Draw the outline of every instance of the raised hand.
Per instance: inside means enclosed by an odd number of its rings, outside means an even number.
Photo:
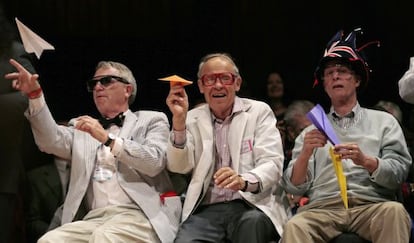
[[[188,110],[189,107],[188,98],[184,88],[185,87],[178,83],[172,83],[169,94],[166,99],[166,103],[168,106],[173,115],[172,120],[172,126],[174,130],[180,131],[185,129],[185,123],[186,117]]]
[[[19,63],[15,60],[14,59],[10,59],[10,64],[14,66],[16,68],[17,72],[9,73],[5,75],[6,80],[7,79],[11,79],[12,81],[12,87],[18,90],[27,95],[33,92],[34,91],[39,90],[41,87],[38,81],[39,75],[37,74],[32,74],[28,71]]]

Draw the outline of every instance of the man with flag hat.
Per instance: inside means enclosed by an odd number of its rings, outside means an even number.
[[[359,48],[356,47],[356,35],[361,31],[357,28],[344,38],[343,31],[339,31],[329,42],[322,58],[315,72],[315,85],[321,85],[329,97],[331,104],[327,117],[339,142],[334,144],[326,138],[331,135],[322,128],[318,129],[313,125],[306,128],[297,138],[290,163],[283,176],[282,184],[287,192],[294,195],[306,195],[309,199],[309,203],[299,209],[297,214],[291,218],[285,226],[282,238],[282,243],[313,242],[328,242],[345,232],[352,232],[371,242],[382,242],[405,243],[409,242],[411,221],[409,216],[401,203],[395,201],[396,194],[407,177],[411,161],[402,130],[397,120],[388,113],[361,107],[357,98],[357,90],[367,86],[370,70],[361,50],[373,42],[368,43]],[[336,157],[344,177],[346,198],[341,198],[341,190],[333,163]]]

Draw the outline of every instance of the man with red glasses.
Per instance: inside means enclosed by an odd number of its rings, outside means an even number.
[[[389,113],[360,107],[357,97],[357,90],[362,89],[367,85],[370,70],[361,53],[363,48],[356,48],[356,36],[359,32],[358,28],[343,39],[343,32],[339,31],[330,41],[315,73],[316,82],[321,84],[332,102],[327,116],[339,141],[338,145],[327,141],[327,136],[313,125],[306,128],[296,139],[291,161],[284,173],[282,184],[288,193],[299,196],[306,195],[309,199],[308,204],[299,208],[297,213],[286,223],[282,239],[282,243],[315,242],[328,242],[345,232],[355,233],[366,240],[376,243],[382,242],[409,243],[411,220],[403,205],[396,201],[396,196],[407,176],[412,162],[405,140],[403,132],[397,120]],[[338,155],[346,177],[347,201],[343,202],[330,152],[331,148],[334,155]]]
[[[121,63],[108,61],[98,63],[93,79],[87,82],[87,88],[92,93],[97,109],[103,118],[99,120],[86,115],[71,120],[68,127],[56,124],[46,104],[38,79],[38,75],[29,73],[26,69],[14,60],[9,61],[18,71],[7,74],[6,78],[13,80],[13,87],[29,97],[29,107],[25,114],[31,124],[36,142],[42,150],[71,162],[71,178],[61,217],[61,226],[50,231],[40,238],[38,242],[172,242],[178,228],[181,205],[180,199],[171,192],[173,188],[165,167],[165,154],[169,129],[168,119],[165,114],[153,111],[140,111],[133,113],[129,108],[136,96],[136,82],[131,70]]]
[[[189,103],[184,87],[179,84],[172,85],[166,102],[172,113],[172,130],[167,151],[167,166],[173,172],[192,175],[186,194],[182,217],[182,223],[175,240],[176,243],[191,242],[247,242],[251,243],[277,241],[282,233],[282,227],[288,218],[285,209],[273,193],[282,174],[284,158],[280,134],[276,127],[276,119],[271,109],[266,103],[238,97],[236,94],[240,89],[242,81],[239,71],[231,56],[224,53],[214,53],[203,57],[199,65],[198,78],[198,86],[207,103],[188,111]]]

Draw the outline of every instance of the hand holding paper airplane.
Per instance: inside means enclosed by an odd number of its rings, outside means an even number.
[[[318,104],[312,109],[312,110],[307,113],[307,116],[310,121],[317,127],[319,131],[323,132],[327,137],[330,142],[334,145],[339,144],[339,140],[336,135],[331,123],[325,113],[324,109]]]
[[[334,145],[339,144],[340,142],[336,135],[331,123],[325,113],[324,109],[318,104],[311,110],[307,114],[307,116],[311,121],[318,129],[320,131],[325,134],[330,142]],[[340,194],[344,204],[345,208],[348,208],[347,187],[346,177],[344,174],[342,164],[341,156],[334,153],[332,146],[329,151],[332,162],[338,182],[340,190]]]
[[[15,18],[18,29],[23,43],[24,48],[27,53],[35,53],[35,54],[39,60],[41,55],[42,54],[43,50],[55,50],[55,48],[50,44],[44,40],[26,26],[16,18]]]

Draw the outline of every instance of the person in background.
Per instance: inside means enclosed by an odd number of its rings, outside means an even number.
[[[166,161],[165,154],[169,129],[168,119],[164,113],[152,111],[140,111],[133,113],[128,107],[135,99],[137,88],[136,80],[129,68],[119,62],[103,61],[98,63],[93,78],[87,82],[87,88],[92,94],[97,109],[103,118],[98,119],[85,115],[70,120],[69,126],[58,125],[54,120],[45,101],[38,74],[32,74],[12,58],[9,63],[17,70],[4,76],[13,81],[13,87],[29,97],[29,107],[25,114],[31,125],[36,142],[41,150],[71,162],[71,178],[61,217],[61,226],[49,231],[39,239],[39,243],[52,242],[172,242],[177,232],[181,210],[181,200],[172,191],[173,187],[165,167]]]
[[[391,114],[396,118],[403,130],[404,135],[406,140],[409,151],[412,157],[413,157],[414,153],[414,133],[411,131],[404,125],[403,120],[403,113],[399,106],[395,103],[390,101],[380,100],[375,104],[373,108],[387,112]],[[410,181],[414,182],[414,172],[412,171],[409,177]]]
[[[399,106],[395,103],[390,101],[380,100],[374,105],[377,107],[379,107],[383,109],[387,112],[391,114],[397,119],[400,124],[402,124],[403,120],[403,114]]]
[[[57,208],[63,203],[64,199],[61,182],[57,168],[55,164],[53,162],[37,167],[27,172],[27,176],[26,195],[25,199],[27,202],[25,205],[26,243],[36,243],[40,237],[47,232],[52,219]],[[53,155],[49,155],[52,157],[50,161],[53,161]]]
[[[284,120],[283,119],[284,114],[287,108],[284,83],[281,74],[278,72],[272,72],[268,74],[267,83],[267,93],[268,103],[272,109],[278,121]]]
[[[398,82],[399,90],[399,94],[402,99],[406,102],[412,104],[414,104],[414,57],[411,57],[410,60],[409,68],[408,69],[400,79]],[[407,140],[409,141],[409,145],[411,149],[411,153],[413,154],[414,146],[414,135],[413,133],[414,125],[413,119],[414,121],[414,110],[412,109],[411,108],[409,115],[409,120],[408,118],[409,123],[406,123],[405,130],[406,128],[406,133],[411,135]],[[410,180],[414,183],[414,171],[410,176]],[[414,216],[414,210],[413,212],[412,216],[413,214]]]
[[[314,242],[328,242],[344,232],[352,232],[367,240],[374,242],[384,242],[407,243],[410,237],[411,220],[403,205],[395,200],[402,183],[407,177],[412,161],[405,141],[403,132],[398,122],[391,114],[361,107],[357,98],[357,90],[366,87],[370,71],[361,53],[363,48],[356,48],[356,37],[358,29],[351,32],[347,37],[343,39],[343,31],[339,31],[328,43],[326,50],[315,72],[316,85],[321,83],[331,102],[331,107],[327,116],[332,125],[340,143],[335,145],[328,141],[326,135],[312,125],[305,129],[297,138],[292,154],[292,159],[283,176],[282,185],[287,192],[296,195],[308,195],[309,203],[301,208],[285,225],[281,243]],[[347,187],[348,207],[344,205],[330,154],[330,148],[336,156],[340,156]]]
[[[286,139],[288,139],[290,144],[294,145],[294,142],[296,138],[304,129],[313,123],[307,118],[307,114],[314,106],[313,102],[306,100],[294,100],[287,108],[284,116],[284,120],[286,128]],[[308,199],[306,196],[296,196],[292,194],[287,194],[287,196],[291,209],[292,216],[296,213],[298,207],[303,205],[307,203]],[[291,160],[291,152],[294,146],[285,149],[287,158],[285,158],[285,162],[288,162]],[[286,169],[288,165],[287,163],[284,164],[284,169]]]
[[[70,172],[69,166],[71,162],[48,153],[50,162],[44,165],[38,166],[26,172],[25,208],[26,242],[28,243],[37,242],[39,238],[49,230],[49,227],[56,228],[53,224],[54,216],[57,210],[63,203],[66,196]],[[59,125],[67,125],[67,122],[58,122]]]
[[[289,142],[288,144],[293,146],[285,148],[287,159],[285,157],[285,161],[290,161],[291,157],[291,151],[293,147],[296,137],[307,127],[313,123],[307,118],[307,114],[314,106],[313,102],[306,100],[295,100],[288,106],[285,112],[283,119],[285,123],[286,131],[286,138]]]
[[[395,103],[390,101],[380,100],[374,107],[374,109],[382,110],[391,114],[398,120],[402,128],[411,157],[414,157],[414,135],[403,123],[403,114],[399,106]],[[413,165],[410,166],[410,172],[406,181],[402,184],[402,188],[401,193],[399,196],[399,201],[401,201],[404,205],[413,220],[414,212],[414,170]],[[412,225],[411,231],[412,231],[411,235],[414,235],[414,225]]]
[[[289,148],[293,146],[293,145],[287,137],[286,125],[284,119],[284,115],[287,109],[288,103],[287,99],[285,95],[285,88],[283,78],[279,72],[273,71],[275,72],[270,72],[267,78],[267,84],[266,88],[267,102],[273,111],[276,117],[277,121],[276,126],[280,133],[284,150],[285,160],[284,164],[287,164],[286,160],[289,156]]]
[[[24,208],[27,203],[24,197],[25,185],[25,174],[28,162],[39,165],[49,162],[46,157],[38,150],[34,142],[29,123],[28,123],[23,114],[28,105],[28,99],[19,92],[13,89],[11,81],[4,78],[5,74],[13,71],[13,67],[9,63],[9,59],[13,58],[19,61],[25,68],[31,72],[35,72],[35,68],[31,56],[26,53],[23,46],[17,36],[16,30],[6,17],[2,4],[0,6],[0,108],[2,115],[0,122],[0,154],[1,158],[0,169],[0,241],[5,243],[26,242],[25,235],[24,212]]]
[[[410,63],[409,68],[400,79],[398,82],[399,90],[399,94],[403,100],[409,103],[414,104],[414,57],[410,57]]]
[[[185,88],[179,84],[172,84],[166,102],[172,114],[172,129],[167,151],[167,163],[169,170],[178,173],[192,175],[190,181],[183,207],[182,222],[175,241],[179,243],[188,242],[262,242],[277,241],[282,233],[282,228],[287,219],[284,207],[273,193],[282,174],[283,164],[283,153],[280,135],[275,125],[276,121],[274,114],[266,103],[245,98],[237,97],[242,81],[238,68],[229,54],[223,53],[213,53],[202,57],[199,67],[197,83],[200,91],[205,97],[206,103],[188,111],[189,103]]]

